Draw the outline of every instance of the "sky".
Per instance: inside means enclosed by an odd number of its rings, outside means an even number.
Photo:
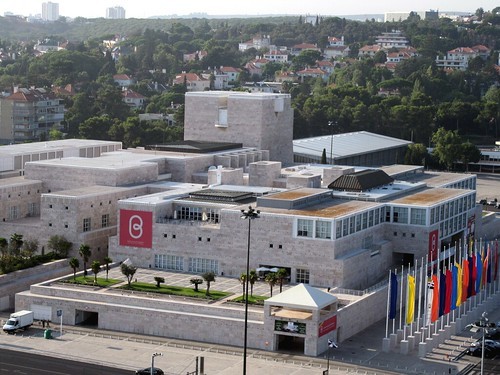
[[[82,0],[52,0],[51,2],[59,4],[59,15],[73,18],[79,16],[86,18],[105,17],[107,7],[122,6],[126,12],[126,18],[146,18],[154,16],[175,15],[188,15],[194,13],[205,13],[209,15],[262,15],[275,14],[298,15],[314,15],[332,16],[369,14],[382,14],[387,12],[406,11],[422,11],[429,10],[470,12],[474,13],[476,9],[481,8],[487,11],[500,5],[498,0],[481,0],[476,3],[469,0],[421,0],[417,2],[413,0],[378,0],[350,1],[316,0],[310,3],[302,0],[254,0],[250,1],[234,0]],[[0,15],[9,12],[25,16],[41,14],[43,0],[0,0]]]

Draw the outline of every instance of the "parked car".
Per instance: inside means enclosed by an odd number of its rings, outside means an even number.
[[[134,373],[137,375],[151,375],[151,367],[140,370],[138,370]],[[164,371],[159,368],[154,367],[153,370],[153,375],[164,375]]]
[[[479,202],[479,204],[483,205],[487,205],[487,200],[485,199],[481,199]]]
[[[500,354],[500,341],[493,340],[489,339],[485,339],[485,349],[484,356],[487,358],[492,358],[499,354]],[[475,342],[471,344],[467,350],[467,354],[474,356],[482,356],[482,339],[480,339]]]

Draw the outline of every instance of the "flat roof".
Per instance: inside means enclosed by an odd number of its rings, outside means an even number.
[[[75,198],[79,197],[92,196],[100,196],[106,194],[124,191],[129,191],[129,188],[117,187],[98,185],[94,185],[92,186],[84,187],[72,189],[65,190],[49,193],[41,194],[44,196],[52,196],[71,197]]]
[[[37,180],[25,179],[24,177],[18,176],[19,177],[1,178],[0,179],[0,187],[4,187],[9,186],[9,187],[16,186],[22,186],[33,185],[42,183],[42,181],[41,180]]]
[[[334,134],[332,143],[332,135],[327,135],[303,139],[293,140],[293,153],[297,154],[315,156],[321,158],[324,149],[328,158],[332,154],[333,158],[342,158],[365,154],[384,150],[406,146],[412,144],[413,142],[364,131],[355,132],[340,134]]]
[[[75,148],[99,146],[113,144],[122,144],[118,141],[87,140],[85,139],[65,139],[63,140],[59,140],[43,142],[23,143],[19,144],[5,145],[0,146],[0,155],[13,155],[29,153],[34,153],[46,151],[52,151]]]
[[[448,200],[468,194],[472,191],[470,190],[457,189],[435,188],[428,188],[428,189],[397,199],[390,203],[397,204],[417,205],[422,206],[432,206]]]
[[[203,91],[199,92],[188,92],[184,95],[187,97],[193,96],[194,97],[233,97],[249,99],[255,99],[278,98],[286,98],[286,97],[290,98],[291,96],[290,94],[274,93],[256,92],[248,93],[250,92],[227,91]]]

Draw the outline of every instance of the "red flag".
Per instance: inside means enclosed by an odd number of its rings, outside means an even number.
[[[432,276],[432,281],[434,286],[433,290],[433,294],[431,312],[431,321],[432,323],[436,321],[439,317],[439,294],[438,277],[435,275]]]
[[[498,270],[498,239],[495,244],[495,248],[494,265],[494,279],[496,282]]]
[[[445,300],[444,313],[447,314],[451,311],[451,307],[452,289],[453,285],[452,278],[452,274],[451,270],[447,270],[446,273],[446,283]]]

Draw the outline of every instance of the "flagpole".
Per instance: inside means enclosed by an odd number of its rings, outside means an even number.
[[[424,279],[423,278],[423,266],[424,262],[423,261],[423,256],[422,258],[420,272],[419,285],[419,289],[418,306],[417,331],[420,332],[420,324],[421,314],[422,296],[422,283]]]
[[[448,264],[447,275],[449,271],[450,273],[451,271],[451,246],[449,243],[448,248]],[[447,321],[446,325],[449,326],[450,322],[450,313],[448,312],[446,316],[446,321]],[[451,307],[451,301],[446,302],[450,304]],[[451,286],[452,288],[452,285]],[[448,289],[448,286],[447,287]],[[451,296],[450,297],[451,299]]]
[[[403,293],[404,275],[404,265],[402,265],[401,280],[401,289],[400,308],[400,319],[399,330],[403,329],[402,328],[402,324],[403,300]]]
[[[385,338],[388,338],[389,322],[389,309],[391,289],[391,270],[389,270],[388,290],[387,297],[387,306],[386,325],[386,334]]]

